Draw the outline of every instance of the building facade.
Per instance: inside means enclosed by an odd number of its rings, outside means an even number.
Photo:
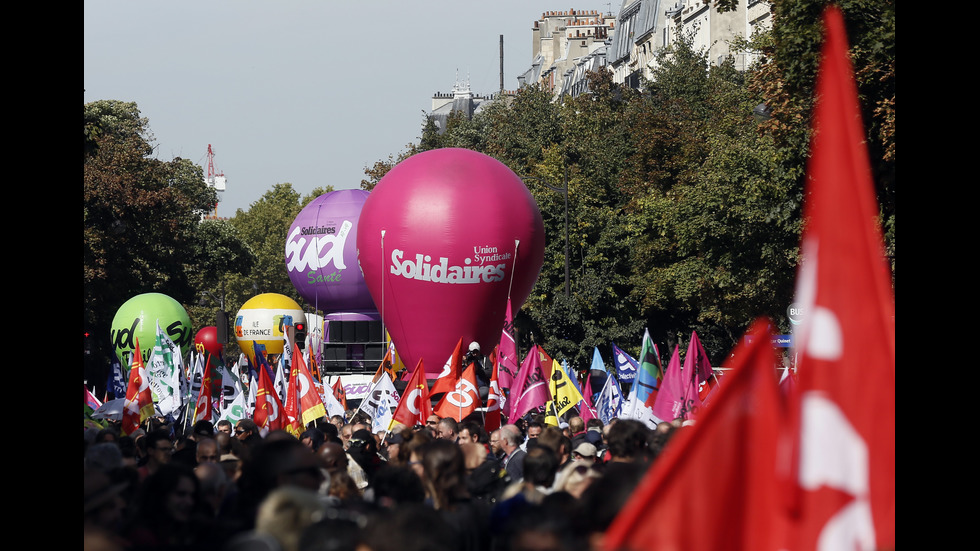
[[[615,82],[635,88],[640,88],[640,76],[652,81],[659,51],[683,34],[692,36],[695,49],[705,49],[710,64],[717,65],[732,57],[737,69],[746,71],[758,57],[754,53],[732,52],[731,42],[734,37],[750,38],[753,33],[771,27],[770,3],[766,0],[740,0],[733,11],[722,13],[705,0],[623,0],[618,15],[603,14],[594,10],[545,12],[533,25],[531,67],[517,78],[520,85],[539,84],[557,97],[564,95],[574,96],[587,91],[586,73],[604,66],[611,71]]]

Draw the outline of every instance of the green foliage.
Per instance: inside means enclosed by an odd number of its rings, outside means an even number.
[[[194,252],[199,245],[198,222],[217,200],[216,192],[204,183],[203,170],[184,159],[176,158],[169,162],[151,158],[152,146],[147,120],[141,117],[135,104],[116,101],[99,101],[84,105],[85,154],[83,158],[83,253],[84,319],[86,330],[94,335],[91,357],[96,359],[93,365],[85,365],[93,384],[104,384],[110,354],[109,329],[117,308],[138,293],[163,292],[185,305],[195,300],[194,277],[201,270]]]

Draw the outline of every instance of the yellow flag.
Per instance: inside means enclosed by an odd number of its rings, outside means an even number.
[[[546,425],[558,427],[560,426],[555,411],[555,406],[553,401],[548,401],[545,406],[545,418],[544,420]]]
[[[578,405],[583,399],[581,394],[565,372],[558,361],[552,359],[553,363],[551,376],[549,382],[550,391],[556,411],[557,418],[561,416],[573,407]]]

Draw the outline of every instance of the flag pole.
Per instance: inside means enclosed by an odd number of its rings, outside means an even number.
[[[512,270],[508,287],[507,299],[509,303],[510,301],[513,281],[516,270],[517,255],[519,246],[519,239],[515,239],[514,260],[512,266]],[[515,355],[520,358],[520,353],[518,339],[514,338],[515,351]],[[512,315],[513,317],[513,310]]]
[[[382,228],[381,233],[381,278],[381,316],[383,337],[386,347],[390,347],[390,344],[388,340],[388,334],[385,327],[385,295],[384,291],[385,273],[385,263],[384,240],[386,230]]]

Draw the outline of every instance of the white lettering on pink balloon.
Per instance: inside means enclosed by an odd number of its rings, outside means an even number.
[[[484,282],[489,283],[504,280],[506,264],[472,266],[470,257],[463,260],[464,266],[449,265],[449,259],[441,256],[436,264],[432,264],[432,259],[431,255],[416,254],[414,260],[403,260],[404,251],[397,249],[392,250],[390,274],[416,280],[438,283],[455,284],[472,284]]]
[[[302,228],[296,227],[289,236],[286,243],[285,250],[286,262],[288,271],[304,272],[309,269],[317,269],[326,267],[331,264],[338,270],[346,269],[343,254],[347,238],[353,225],[349,220],[345,220],[342,224],[339,232],[335,235],[322,235],[311,238],[309,246],[306,246],[307,241],[305,237],[298,237],[301,233]]]

